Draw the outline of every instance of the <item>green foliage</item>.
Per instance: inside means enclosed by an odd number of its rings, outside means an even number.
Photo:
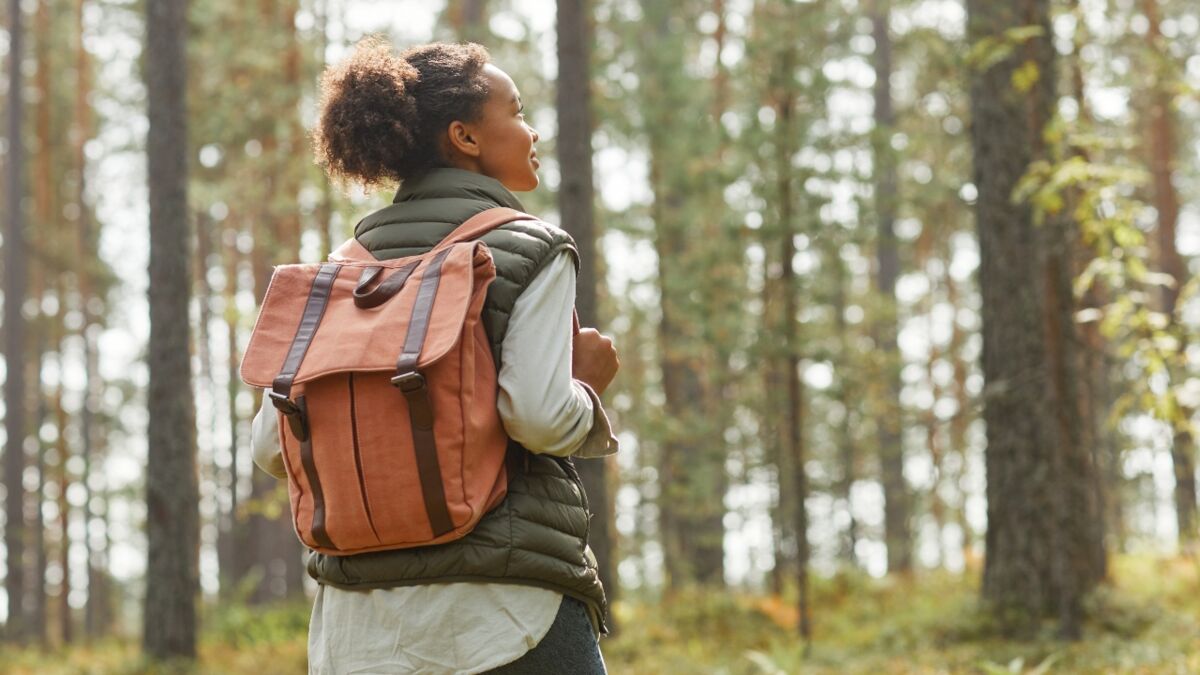
[[[1045,36],[1045,31],[1042,26],[1033,25],[1010,28],[999,35],[987,37],[976,42],[971,48],[966,57],[966,66],[981,71],[985,71],[1003,62],[1011,57],[1016,53],[1018,48],[1032,40]],[[1036,82],[1037,66],[1028,62],[1024,67],[1033,66],[1033,76]]]
[[[257,607],[241,603],[223,603],[212,610],[206,620],[204,638],[207,644],[222,645],[239,649],[256,646],[284,643],[306,633],[311,612],[311,603],[305,600],[275,606]]]

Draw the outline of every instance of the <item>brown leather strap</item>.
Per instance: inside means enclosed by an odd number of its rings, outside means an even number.
[[[507,223],[519,220],[537,220],[533,216],[516,210],[504,207],[495,207],[481,212],[470,218],[444,238],[431,252],[436,253],[446,249],[457,243],[475,240],[494,229]]]
[[[327,533],[325,525],[325,505],[323,493],[316,470],[311,439],[307,434],[300,442],[300,453],[301,463],[311,490],[313,502],[313,517],[311,531],[313,539],[321,548],[336,549]],[[302,419],[307,419],[307,411],[305,397],[301,396],[294,401]]]
[[[434,537],[440,536],[454,529],[446,501],[433,429],[433,413],[427,385],[423,376],[416,370],[420,354],[424,344],[440,280],[442,266],[449,253],[447,248],[433,256],[424,270],[402,351],[397,363],[397,374],[391,380],[405,395],[409,407],[412,436],[420,482],[426,509]]]
[[[313,282],[299,325],[280,372],[274,380],[269,396],[276,408],[284,413],[294,436],[302,442],[307,440],[308,432],[305,415],[289,397],[293,382],[303,362],[304,357],[315,335],[327,306],[333,284],[341,268],[341,264],[328,263],[322,264]]]
[[[385,280],[372,290],[366,290],[379,276],[383,268],[378,266],[365,268],[353,293],[354,301],[357,307],[364,309],[377,307],[393,297],[402,289],[409,278],[420,262],[415,261],[396,270]]]

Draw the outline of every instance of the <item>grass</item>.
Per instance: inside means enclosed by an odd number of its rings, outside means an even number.
[[[998,638],[977,603],[976,574],[967,577],[930,572],[913,579],[874,579],[853,573],[816,581],[812,593],[814,641],[807,655],[795,631],[797,613],[792,598],[687,589],[663,598],[630,597],[613,608],[621,633],[601,643],[613,675],[689,674],[772,675],[799,673],[941,674],[945,673],[1045,675],[1049,673],[1200,674],[1200,565],[1195,560],[1124,557],[1114,559],[1113,582],[1092,596],[1083,641],[1066,643],[1053,639],[1050,625],[1041,638],[1024,643]],[[57,651],[0,650],[0,672],[44,675],[96,673],[194,673],[267,675],[305,672],[305,631],[309,607],[297,604],[254,610],[240,605],[220,608],[206,616],[199,663],[193,668],[146,665],[139,657],[136,642],[114,640]]]

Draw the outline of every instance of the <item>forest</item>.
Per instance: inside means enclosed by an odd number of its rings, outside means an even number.
[[[1,673],[303,673],[314,592],[284,484],[254,466],[250,444],[258,398],[238,370],[275,265],[320,262],[396,192],[332,182],[314,161],[312,140],[322,72],[374,35],[401,49],[434,41],[481,43],[520,88],[527,122],[539,132],[540,188],[519,195],[528,211],[570,232],[579,247],[578,318],[613,339],[622,367],[602,399],[621,447],[613,457],[575,460],[592,514],[588,537],[611,607],[601,648],[610,673],[1200,673],[1200,523],[1195,422],[1200,402],[1200,189],[1200,3],[1187,0],[258,0],[8,0],[0,41],[3,308]]]

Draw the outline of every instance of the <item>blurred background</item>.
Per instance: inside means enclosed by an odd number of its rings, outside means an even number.
[[[597,513],[591,533],[615,607],[616,636],[602,643],[612,672],[1108,672],[1200,672],[1200,611],[1194,413],[1200,404],[1195,267],[1200,250],[1200,6],[1190,0],[1031,0],[1011,3],[1012,23],[978,0],[759,0],[472,0],[375,2],[368,0],[191,0],[187,10],[187,136],[191,303],[177,310],[190,324],[200,525],[201,672],[302,671],[308,599],[314,589],[288,516],[286,489],[250,464],[249,425],[258,402],[235,373],[273,264],[319,260],[394,193],[331,185],[313,162],[309,142],[320,73],[367,34],[384,34],[398,49],[433,40],[477,40],[516,81],[540,141],[542,187],[521,197],[528,210],[594,244],[580,288],[593,324],[614,338],[624,367],[606,397],[623,449],[611,460],[582,462]],[[20,64],[23,160],[14,167],[11,130],[0,142],[3,173],[19,172],[23,198],[3,204],[6,220],[22,209],[23,356],[0,371],[23,369],[24,390],[5,396],[6,420],[20,407],[25,437],[5,439],[6,584],[0,602],[6,672],[136,672],[146,582],[148,230],[145,6],[118,0],[12,1],[0,41],[0,57]],[[992,630],[980,600],[989,528],[989,435],[985,423],[984,318],[1026,315],[1071,348],[1034,386],[1057,392],[1057,417],[1088,469],[1085,526],[1095,525],[1096,589],[1083,600],[1083,642],[1057,642],[1053,626],[1019,640]],[[980,152],[1004,156],[1011,148],[972,139],[972,112],[1013,97],[1044,102],[1045,118],[1001,117],[1036,133],[1011,136],[1027,235],[981,251]],[[981,275],[981,259],[1000,267],[1057,254],[1066,290],[1048,275],[1037,303]],[[0,77],[5,117],[16,102],[11,69]],[[23,51],[14,55],[13,10],[22,13]],[[1069,490],[1075,477],[1062,473],[1037,489]],[[985,74],[1001,67],[1007,87],[991,87]],[[988,419],[1022,426],[1019,410]]]

